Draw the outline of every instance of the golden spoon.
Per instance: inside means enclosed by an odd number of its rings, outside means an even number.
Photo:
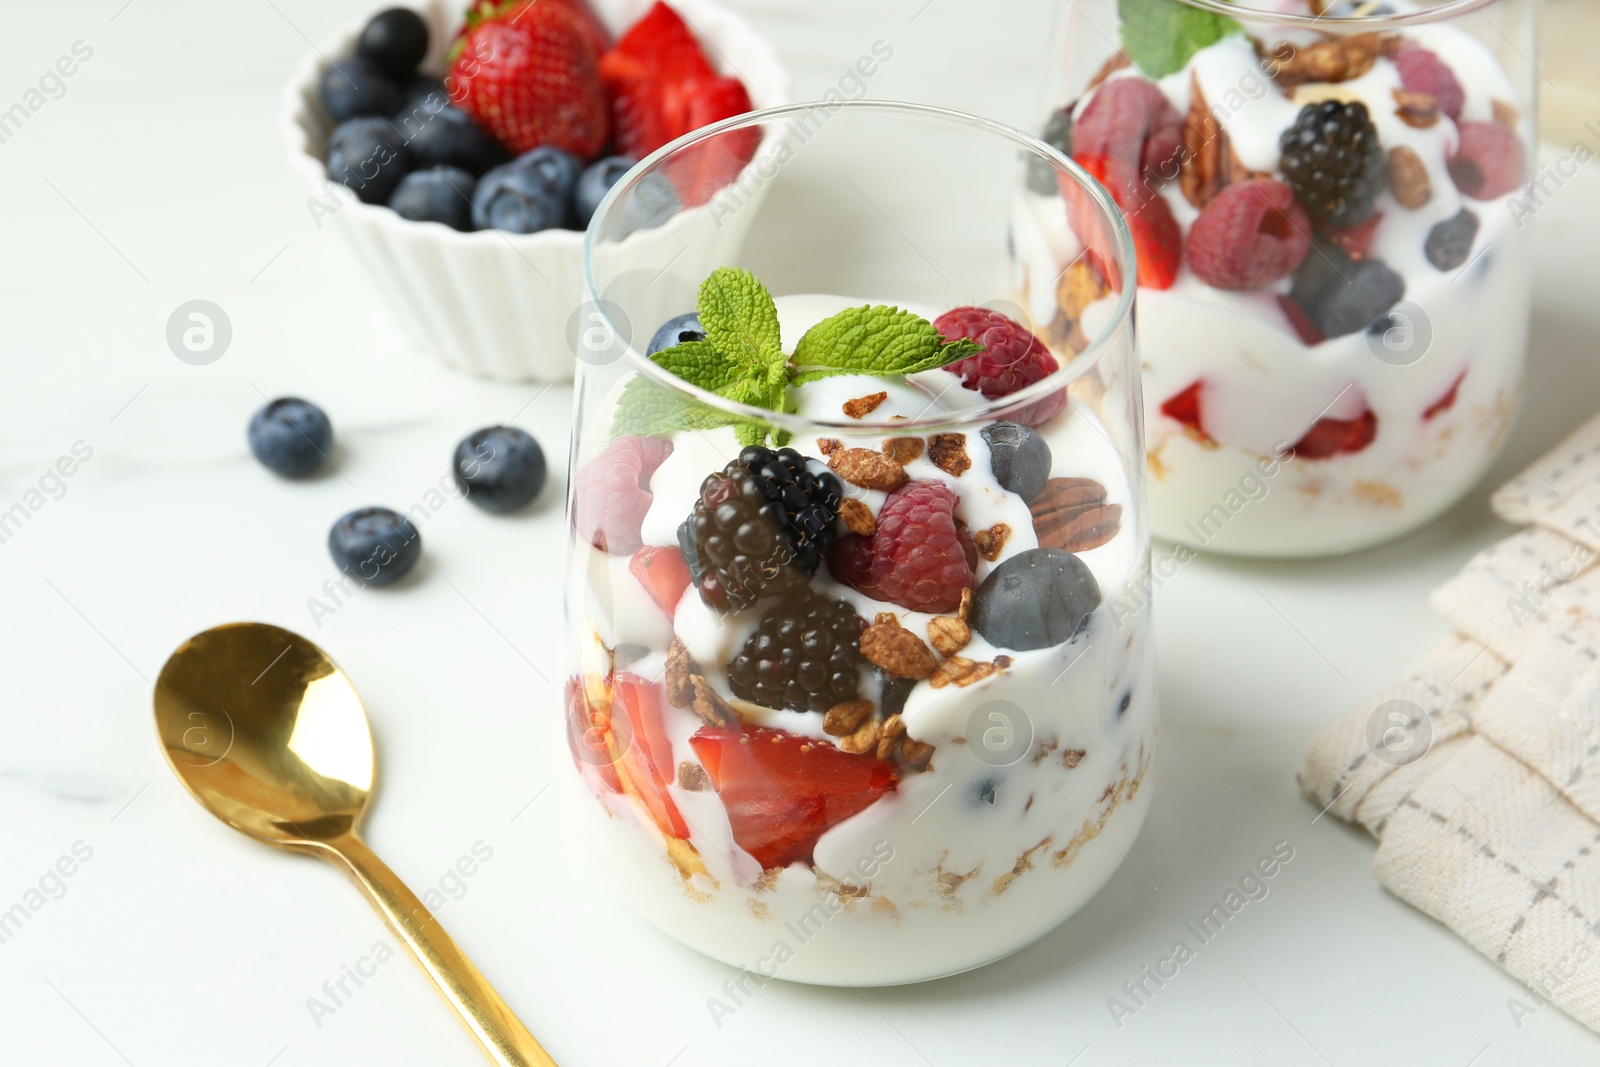
[[[155,724],[167,758],[188,791],[213,814],[233,828],[272,845],[320,856],[345,873],[365,894],[419,963],[491,1060],[506,1067],[557,1067],[550,1057],[419,900],[358,836],[356,829],[370,799],[374,778],[374,751],[365,712],[350,680],[319,647],[295,633],[267,624],[239,623],[215,627],[191,638],[171,655],[157,681],[154,694]]]

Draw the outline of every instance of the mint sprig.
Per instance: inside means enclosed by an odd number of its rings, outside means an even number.
[[[1188,6],[1175,0],[1117,0],[1123,52],[1142,74],[1151,79],[1162,78],[1181,70],[1195,53],[1232,34],[1245,32],[1239,22],[1228,17]]]
[[[981,345],[967,339],[947,342],[933,324],[913,313],[892,306],[876,305],[847,309],[812,327],[799,342],[791,361],[795,374],[791,384],[799,385],[837,374],[904,375],[932,369],[983,350]]]
[[[849,308],[815,325],[802,337],[792,358],[784,355],[775,305],[768,289],[748,271],[725,267],[713,271],[697,290],[697,312],[706,337],[656,352],[651,361],[689,383],[732,402],[777,412],[788,410],[787,389],[836,374],[899,376],[936,368],[984,349],[969,339],[947,342],[932,323],[910,312],[882,305]],[[769,435],[781,446],[789,435],[759,419],[735,417],[708,403],[692,400],[649,379],[637,376],[622,389],[611,432],[655,437],[678,430],[734,426],[741,445],[762,444]]]

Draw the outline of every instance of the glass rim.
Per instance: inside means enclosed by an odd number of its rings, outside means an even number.
[[[1412,11],[1349,17],[1331,18],[1325,15],[1302,15],[1258,10],[1251,5],[1251,0],[1177,0],[1189,6],[1244,22],[1259,22],[1293,28],[1326,30],[1333,26],[1361,31],[1428,24],[1497,5],[1503,0],[1448,0],[1428,8]]]
[[[1103,353],[1133,316],[1136,293],[1136,260],[1131,233],[1123,216],[1108,192],[1080,165],[1040,139],[1009,124],[949,108],[906,101],[862,100],[800,102],[743,113],[694,130],[650,153],[611,188],[596,209],[583,240],[582,271],[587,300],[611,324],[595,278],[594,264],[601,219],[613,210],[618,199],[631,190],[663,159],[729,130],[765,125],[780,119],[823,111],[833,115],[842,110],[920,117],[954,123],[997,136],[1046,159],[1087,195],[1112,236],[1113,252],[1122,286],[1113,314],[1081,352],[1064,361],[1052,374],[1013,394],[955,410],[897,420],[841,417],[821,419],[735,402],[682,379],[656,364],[630,341],[620,361],[660,385],[720,411],[798,433],[814,429],[833,430],[843,436],[871,432],[935,429],[957,423],[966,423],[1016,410],[1065,388],[1098,367]]]

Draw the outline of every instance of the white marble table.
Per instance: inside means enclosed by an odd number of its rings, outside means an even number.
[[[166,769],[150,729],[149,685],[168,651],[195,629],[246,616],[308,632],[353,674],[376,722],[384,782],[368,826],[370,841],[413,886],[453,892],[441,918],[565,1067],[819,1064],[1399,1064],[1444,1067],[1595,1063],[1600,1041],[1549,1007],[1517,1026],[1506,1004],[1519,987],[1440,927],[1382,892],[1368,875],[1371,842],[1306,805],[1292,781],[1305,740],[1357,698],[1393,677],[1442,634],[1424,593],[1500,531],[1478,493],[1426,532],[1358,557],[1294,566],[1200,560],[1162,588],[1158,624],[1167,731],[1155,808],[1129,866],[1074,921],[1008,962],[936,984],[866,993],[770,985],[716,1026],[705,1005],[736,972],[679,948],[618,907],[589,871],[569,865],[549,783],[569,771],[550,740],[560,564],[559,478],[532,514],[501,520],[451,502],[425,521],[425,572],[401,590],[363,593],[316,621],[307,606],[334,573],[322,545],[329,521],[353,505],[425,501],[460,434],[511,419],[563,456],[570,390],[496,386],[447,374],[407,347],[335,235],[315,227],[273,132],[278,84],[305,48],[359,10],[354,0],[84,0],[70,5],[11,0],[0,13],[8,60],[0,111],[81,40],[93,54],[0,148],[5,255],[0,262],[0,511],[22,500],[31,514],[0,546],[5,743],[0,752],[0,917],[22,904],[0,944],[0,1063],[146,1067],[477,1063],[476,1053],[417,971],[397,956],[334,1001],[326,990],[387,934],[334,871],[239,839],[194,806]],[[818,95],[862,48],[881,37],[897,50],[871,89],[1026,121],[1033,113],[1048,3],[1016,0],[1006,20],[958,0],[740,0],[792,61],[800,93]],[[1530,404],[1492,485],[1600,405],[1593,247],[1600,241],[1600,172],[1590,166],[1537,217],[1541,248]],[[328,407],[340,435],[339,474],[291,487],[256,467],[244,449],[244,421],[264,395],[303,392]],[[1105,1005],[1279,839],[1296,853],[1270,890],[1118,1029]],[[209,367],[179,363],[163,339],[168,314],[195,297],[221,304],[234,327],[230,351]],[[58,484],[40,476],[75,448],[93,453]],[[459,883],[449,872],[476,847],[493,855]]]

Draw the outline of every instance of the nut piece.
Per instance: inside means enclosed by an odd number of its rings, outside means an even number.
[[[971,641],[971,629],[965,621],[955,618],[940,616],[931,620],[928,625],[929,643],[941,654],[948,657],[956,654]]]
[[[836,438],[819,438],[817,442],[819,452],[826,456],[831,456],[842,448],[842,442]]]
[[[1493,120],[1498,124],[1513,128],[1520,122],[1520,110],[1516,105],[1497,98],[1491,102]]]
[[[844,737],[853,734],[874,710],[873,701],[864,699],[856,699],[838,704],[828,710],[824,718],[824,731],[831,736]]]
[[[999,671],[996,665],[989,662],[976,662],[961,656],[953,656],[941,662],[929,680],[932,687],[938,689],[954,684],[959,687],[964,688],[993,675]]]
[[[1396,115],[1406,124],[1414,128],[1430,128],[1438,123],[1441,114],[1437,98],[1430,94],[1394,89],[1392,94],[1396,104]]]
[[[876,393],[848,400],[842,404],[843,413],[852,418],[859,419],[874,411],[887,397],[887,391],[881,391]]]
[[[962,590],[957,614],[957,618],[964,622],[970,621],[969,620],[973,599],[973,590],[969,587]]]
[[[708,680],[698,672],[691,677],[695,695],[690,707],[698,717],[710,726],[726,726],[733,725],[741,721],[739,713],[718,694]]]
[[[674,637],[668,648],[665,669],[666,691],[669,703],[676,708],[688,708],[695,697],[691,678],[697,669],[682,640]]]
[[[1010,526],[1005,523],[997,523],[988,528],[972,533],[972,540],[980,555],[985,560],[993,562],[998,559],[1011,532]]]
[[[829,458],[829,467],[844,480],[863,488],[890,491],[898,488],[908,480],[905,470],[901,464],[881,453],[862,448],[844,448],[832,453]]]
[[[923,640],[902,626],[894,613],[884,612],[877,615],[875,621],[864,631],[860,640],[861,651],[867,659],[893,677],[916,679],[926,678],[934,672],[938,662]]]
[[[1310,82],[1343,82],[1362,76],[1372,68],[1379,56],[1392,52],[1399,43],[1397,36],[1368,32],[1325,38],[1298,49],[1286,42],[1274,47],[1266,67],[1277,83],[1287,91]]]
[[[860,724],[854,732],[839,739],[835,744],[840,750],[852,754],[863,754],[876,751],[880,738],[880,724],[876,719],[868,718]]]
[[[700,766],[688,761],[681,761],[678,770],[678,786],[686,791],[699,792],[706,790],[710,785],[709,777],[706,771]]]
[[[1399,203],[1406,208],[1416,210],[1426,205],[1432,198],[1431,184],[1426,165],[1416,151],[1408,146],[1401,145],[1390,149],[1387,161],[1387,177],[1389,189]]]
[[[852,532],[865,536],[870,536],[875,532],[876,522],[869,506],[864,502],[855,498],[845,498],[840,505],[840,517]]]
[[[1131,61],[1125,52],[1119,50],[1111,55],[1095,73],[1088,84],[1089,89],[1095,88],[1107,79],[1110,75],[1131,65]]]
[[[900,715],[896,714],[891,716],[882,723],[876,750],[876,757],[881,760],[889,759],[904,739],[906,734],[906,728]]]
[[[931,436],[928,440],[929,457],[936,466],[955,477],[960,477],[971,465],[971,461],[967,453],[965,443],[965,433],[938,433]]]
[[[1106,490],[1099,482],[1084,478],[1051,478],[1030,504],[1034,529],[1041,546],[1075,552],[1082,552],[1103,545],[1115,536],[1120,526],[1121,505],[1105,504]]]
[[[924,440],[919,437],[888,438],[882,444],[882,451],[895,461],[903,465],[911,462],[921,457],[924,451]]]
[[[1179,185],[1184,198],[1196,208],[1204,208],[1230,180],[1228,163],[1231,147],[1226,133],[1215,117],[1202,91],[1197,74],[1191,77],[1191,101],[1182,132],[1183,151],[1180,156]]]
[[[908,736],[901,740],[900,753],[903,770],[908,771],[920,772],[927,768],[934,753],[934,746],[930,744],[913,739]]]
[[[1056,299],[1061,312],[1067,320],[1075,322],[1086,308],[1109,293],[1109,289],[1099,272],[1084,255],[1071,263],[1061,277],[1056,290]]]

